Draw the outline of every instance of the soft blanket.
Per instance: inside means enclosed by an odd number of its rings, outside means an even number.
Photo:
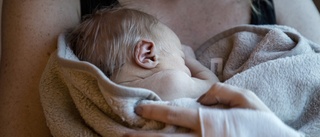
[[[282,121],[299,131],[304,133],[308,136],[319,137],[320,135],[320,46],[306,39],[293,29],[285,26],[241,26],[226,31],[212,38],[202,45],[200,49],[196,51],[196,55],[202,64],[208,67],[213,66],[211,59],[219,58],[223,60],[222,63],[223,68],[221,72],[217,74],[221,80],[225,83],[252,90]]]
[[[218,74],[222,81],[226,83],[249,89],[255,92],[270,108],[279,118],[292,127],[306,134],[306,136],[320,136],[320,116],[319,112],[320,98],[320,58],[319,53],[320,49],[319,45],[312,43],[303,37],[293,29],[281,26],[240,26],[221,33],[207,41],[196,53],[199,60],[208,67],[212,66],[209,61],[213,58],[222,58],[222,71]],[[153,121],[142,119],[134,113],[134,106],[141,103],[157,103],[187,107],[200,107],[193,99],[179,99],[169,102],[164,102],[153,92],[148,89],[127,87],[116,84],[109,79],[96,67],[88,62],[80,61],[68,47],[62,33],[58,40],[58,50],[52,54],[49,60],[40,82],[40,96],[47,122],[53,136],[109,136],[116,137],[135,130],[154,130],[158,132],[184,132],[184,130],[171,126],[166,125]]]

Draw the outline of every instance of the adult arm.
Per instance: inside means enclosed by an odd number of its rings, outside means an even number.
[[[57,36],[66,29],[75,25],[79,22],[80,11],[79,10],[80,5],[79,0],[56,0],[52,1],[38,0],[3,0],[2,23],[2,47],[0,77],[0,136],[50,136],[50,133],[46,125],[39,98],[39,91],[38,87],[40,78],[49,57],[56,47]]]
[[[276,15],[277,24],[290,26],[296,29],[307,38],[319,44],[320,44],[320,16],[319,12],[314,4],[312,0],[302,0],[304,1],[298,0],[274,0],[274,3]]]

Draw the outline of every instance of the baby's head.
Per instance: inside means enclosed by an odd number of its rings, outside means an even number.
[[[171,55],[175,52],[179,52],[180,56],[185,56],[181,52],[181,44],[177,36],[167,27],[161,23],[154,17],[143,12],[131,9],[119,8],[112,9],[104,9],[96,12],[87,18],[68,35],[67,39],[71,48],[80,60],[87,61],[95,65],[99,68],[109,77],[113,75],[117,71],[125,64],[129,62],[135,62],[139,66],[146,69],[150,69],[156,67],[159,63],[158,57],[167,54]]]

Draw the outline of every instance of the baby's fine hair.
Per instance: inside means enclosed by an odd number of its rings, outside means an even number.
[[[106,8],[95,12],[84,19],[77,27],[67,34],[67,40],[70,47],[78,58],[83,61],[87,61],[95,65],[99,68],[109,77],[114,73],[116,69],[120,69],[123,64],[124,64],[134,56],[134,49],[137,44],[142,38],[146,38],[150,39],[155,37],[152,32],[154,25],[158,23],[158,20],[154,17],[146,13],[136,10],[132,9],[128,9],[121,7],[117,7],[113,8]]]

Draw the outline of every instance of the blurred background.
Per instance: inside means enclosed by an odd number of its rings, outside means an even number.
[[[313,0],[317,7],[320,12],[320,0]]]

